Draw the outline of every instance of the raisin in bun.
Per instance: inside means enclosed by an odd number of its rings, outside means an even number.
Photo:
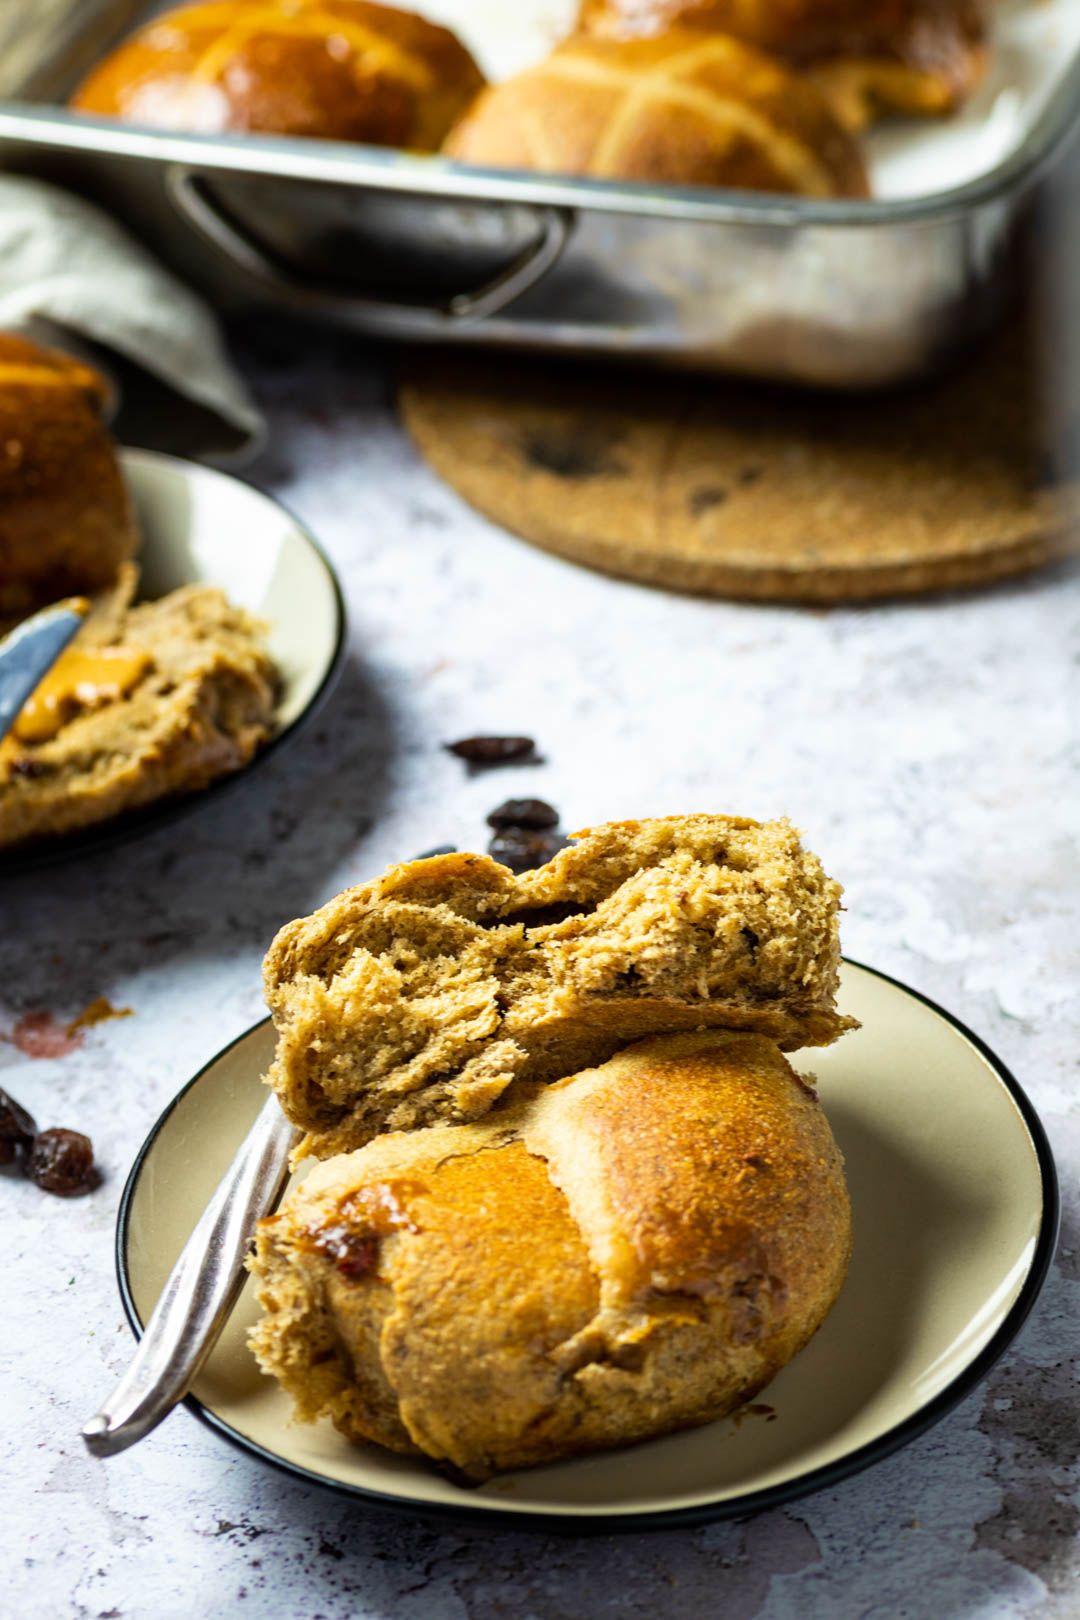
[[[444,143],[447,154],[468,163],[623,180],[745,188],[820,196],[867,194],[866,172],[858,149],[815,87],[763,53],[726,36],[674,29],[654,37],[625,40],[579,37],[567,41],[539,65],[483,93]]]
[[[83,363],[12,334],[0,333],[0,621],[19,618],[41,606],[69,594],[94,592],[109,586],[136,550],[138,539],[131,506],[110,437],[100,415],[107,388],[101,376]]]
[[[952,112],[981,81],[986,64],[984,0],[583,0],[579,23],[585,31],[614,39],[648,36],[677,25],[723,32],[784,57],[790,64],[811,73],[849,128],[860,128],[878,111],[931,115]]]
[[[251,1337],[261,1367],[280,1381],[304,1421],[327,1415],[348,1438],[425,1455],[477,1482],[502,1469],[539,1464],[717,1419],[760,1389],[813,1335],[840,1292],[851,1248],[850,1212],[840,1155],[814,1093],[763,1036],[716,1031],[648,1039],[625,1049],[601,1067],[519,1095],[512,1106],[469,1126],[442,1125],[380,1137],[362,1150],[318,1164],[277,1215],[260,1222],[254,1268],[265,1316]]]
[[[211,133],[255,131],[357,141],[422,150],[435,150],[452,123],[485,82],[472,57],[451,32],[409,12],[360,0],[211,0],[168,12],[138,30],[90,73],[70,102],[75,110],[155,127]]]

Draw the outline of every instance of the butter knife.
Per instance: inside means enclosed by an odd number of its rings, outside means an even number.
[[[221,1333],[244,1281],[244,1265],[258,1220],[273,1211],[288,1175],[289,1157],[300,1133],[284,1117],[277,1097],[271,1093],[190,1236],[164,1286],[129,1365],[116,1389],[80,1432],[91,1454],[105,1459],[126,1449],[154,1429],[186,1394]]]
[[[0,741],[9,732],[23,706],[81,626],[91,605],[84,598],[71,598],[39,612],[24,621],[0,641]]]

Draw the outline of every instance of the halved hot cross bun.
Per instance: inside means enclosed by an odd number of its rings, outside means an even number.
[[[260,1223],[254,1267],[265,1315],[250,1341],[262,1368],[280,1381],[304,1421],[327,1415],[348,1438],[427,1456],[478,1482],[500,1469],[544,1463],[715,1419],[757,1392],[811,1338],[840,1292],[851,1249],[850,1211],[839,1152],[815,1095],[765,1036],[710,1030],[641,1041],[595,1068],[546,1087],[532,1086],[478,1123],[394,1133],[316,1166],[278,1214]]]
[[[318,911],[281,929],[264,961],[264,984],[279,1036],[270,1079],[288,1116],[306,1132],[304,1151],[322,1156],[359,1147],[379,1131],[480,1118],[516,1083],[554,1080],[609,1057],[626,1042],[650,1034],[718,1027],[757,1031],[787,1049],[831,1043],[852,1022],[835,1008],[839,953],[837,919],[841,890],[785,820],[765,823],[715,814],[610,823],[586,831],[545,866],[518,876],[484,855],[454,854],[395,866],[373,883],[347,890]]]

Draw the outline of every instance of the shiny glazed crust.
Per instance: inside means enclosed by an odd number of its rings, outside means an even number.
[[[659,36],[626,40],[577,37],[563,44],[543,63],[483,93],[447,139],[444,151],[469,163],[614,179],[745,188],[822,196],[867,194],[867,179],[860,153],[815,87],[763,53],[728,37],[674,28]]]
[[[794,66],[809,70],[848,127],[859,128],[880,110],[915,114],[942,114],[953,110],[977,87],[986,68],[986,8],[983,0],[583,0],[579,22],[584,31],[611,39],[654,35],[675,26],[721,31],[783,57]]]
[[[471,57],[452,33],[412,13],[360,0],[212,0],[166,13],[140,29],[92,71],[70,101],[76,110],[156,127],[202,132],[261,131],[433,150],[485,80]]]
[[[586,831],[545,866],[517,877],[487,856],[454,854],[392,867],[379,881],[342,892],[319,911],[280,930],[264,963],[264,985],[279,1037],[270,1079],[288,1116],[308,1133],[303,1149],[320,1157],[360,1146],[381,1130],[479,1118],[516,1082],[556,1080],[609,1057],[627,1042],[646,1035],[715,1026],[759,1031],[786,1048],[830,1043],[851,1023],[834,1008],[839,958],[837,915],[841,891],[787,821],[763,823],[715,814],[611,823]]]
[[[837,1298],[851,1251],[850,1212],[839,1153],[813,1091],[794,1074],[773,1043],[761,1036],[717,1031],[643,1040],[598,1068],[525,1093],[478,1124],[383,1136],[361,1151],[317,1165],[279,1214],[260,1223],[254,1269],[266,1315],[251,1337],[261,1367],[279,1379],[305,1421],[328,1415],[349,1438],[427,1455],[478,1481],[497,1471],[618,1445],[719,1417],[760,1389],[811,1337]]]
[[[12,334],[0,333],[0,621],[18,618],[65,595],[97,591],[114,581],[122,563],[134,554],[139,538],[111,439],[100,416],[105,394],[104,380],[87,365]]]

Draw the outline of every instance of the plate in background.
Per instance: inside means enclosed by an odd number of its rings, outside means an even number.
[[[95,852],[193,810],[247,774],[287,741],[325,696],[341,664],[346,626],[344,602],[333,567],[307,529],[275,500],[228,474],[158,452],[124,449],[120,457],[143,537],[137,560],[140,570],[139,599],[156,598],[192,582],[220,585],[232,602],[265,620],[269,627],[266,641],[283,679],[272,737],[240,771],[229,773],[198,792],[177,796],[78,832],[0,853],[0,874],[22,872]]]
[[[476,1490],[450,1483],[425,1462],[348,1444],[328,1423],[291,1425],[289,1400],[258,1370],[244,1340],[258,1310],[249,1284],[186,1403],[207,1423],[241,1448],[299,1477],[369,1502],[418,1514],[464,1516],[504,1525],[612,1533],[746,1514],[835,1482],[891,1453],[938,1420],[978,1382],[1012,1339],[1037,1296],[1053,1251],[1058,1219],[1056,1177],[1046,1137],[1026,1096],[998,1059],[960,1024],[919,994],[872,970],[845,962],[839,1004],[863,1023],[833,1047],[795,1055],[796,1066],[817,1076],[822,1101],[846,1159],[856,1235],[853,1263],[838,1303],[814,1339],[755,1400],[756,1409],[682,1433],[573,1461],[499,1476]],[[118,1274],[128,1318],[139,1332],[181,1247],[261,1105],[275,1035],[268,1019],[228,1047],[184,1088],[155,1126],[135,1163],[121,1203],[117,1239]]]

